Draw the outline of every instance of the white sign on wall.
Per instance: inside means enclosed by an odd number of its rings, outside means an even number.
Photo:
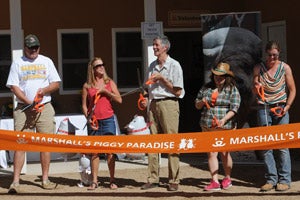
[[[163,27],[162,22],[142,22],[141,25],[142,34],[141,37],[143,39],[152,39],[157,36],[162,35],[163,35]]]

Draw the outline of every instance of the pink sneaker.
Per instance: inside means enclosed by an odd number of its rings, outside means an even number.
[[[207,191],[217,190],[221,190],[220,183],[217,182],[213,180],[211,180],[210,184],[206,186],[205,186],[204,190]]]
[[[223,189],[227,189],[231,187],[232,186],[232,182],[230,178],[225,178],[223,179],[221,184]]]

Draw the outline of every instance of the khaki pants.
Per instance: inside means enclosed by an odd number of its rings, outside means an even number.
[[[30,108],[26,110],[23,112],[21,111],[22,107],[23,106],[19,104],[14,111],[13,116],[14,114],[14,128],[16,131],[33,132],[36,128],[36,132],[41,133],[55,133],[56,125],[54,117],[55,113],[55,112],[51,103],[48,103],[44,105],[44,110],[43,108],[42,112],[38,113],[34,111]]]
[[[151,124],[150,129],[152,134],[174,134],[178,133],[179,121],[179,105],[178,101],[172,100],[162,100],[160,101],[152,101],[150,106],[149,119]],[[148,153],[148,183],[159,183],[159,154],[153,153]],[[179,154],[169,154],[168,157],[169,181],[169,183],[174,183],[179,184]]]

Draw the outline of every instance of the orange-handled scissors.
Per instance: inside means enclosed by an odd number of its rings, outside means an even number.
[[[145,106],[144,109],[142,106],[141,108],[141,103],[146,101],[146,99],[141,92],[139,95],[138,104],[138,108],[141,110],[145,110]]]
[[[94,114],[91,118],[90,124],[92,124],[90,125],[98,129],[99,127],[98,121],[95,115]]]
[[[150,85],[155,83],[153,80],[153,76],[155,75],[152,74],[149,79],[145,82],[146,85]]]
[[[89,117],[90,115],[89,119],[92,119],[90,118],[94,115],[94,111],[96,107],[97,103],[100,98],[100,93],[99,92],[95,94],[94,99],[93,106],[90,112],[89,113]]]
[[[279,117],[282,117],[283,115],[283,108],[279,106],[275,107],[274,107],[269,110],[275,115]]]
[[[207,108],[213,116],[212,124],[212,128],[220,126],[219,125],[219,121],[216,116],[215,116],[210,108],[211,108],[207,101],[204,101],[205,104]]]
[[[219,121],[215,115],[213,117],[212,124],[212,128],[217,127],[219,127],[220,124]]]
[[[95,107],[97,103],[100,98],[100,93],[98,91],[95,95],[94,102],[94,107]]]
[[[260,86],[255,89],[257,89],[257,93],[260,97],[263,102],[264,100],[264,104],[265,120],[266,126],[268,126],[268,122],[267,107],[267,103],[265,97],[264,89],[262,85],[260,85]]]
[[[214,106],[215,104],[219,93],[217,89],[216,91],[212,92],[211,99],[211,105]]]
[[[98,122],[96,116],[94,114],[95,109],[98,101],[100,98],[100,94],[101,93],[97,92],[94,97],[93,107],[92,108],[88,114],[87,119],[87,123],[88,123],[92,124],[90,125],[96,127],[98,130]],[[84,127],[85,129],[86,124]]]
[[[258,86],[260,87],[257,87],[257,93],[260,97],[262,100],[263,101],[265,102],[265,98],[264,89],[262,86]]]
[[[146,98],[144,96],[145,91],[143,86],[141,82],[141,80],[139,68],[137,68],[138,83],[140,87],[139,87],[140,89],[139,98],[137,102],[138,109],[142,111],[143,109],[144,111],[146,107],[141,107],[141,103],[145,102],[146,100]],[[145,84],[147,84],[147,81],[148,83],[150,79],[147,80]],[[150,84],[152,84],[151,82]]]
[[[44,104],[39,103],[42,101],[43,97],[37,94],[36,95],[34,99],[33,103],[32,103],[28,105],[23,108],[22,109],[21,111],[23,112],[28,109],[31,108],[32,108],[37,112],[42,112],[42,111],[44,108]]]
[[[39,96],[41,95],[36,95],[34,101],[35,102],[34,109],[38,112],[42,112],[42,111],[44,108],[44,104],[39,103],[42,101],[43,97]]]

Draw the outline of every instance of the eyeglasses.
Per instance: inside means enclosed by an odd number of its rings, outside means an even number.
[[[278,54],[268,54],[268,57],[278,57],[280,55]]]
[[[103,62],[102,64],[98,64],[93,67],[93,69],[95,69],[99,67],[104,67],[105,65]]]

